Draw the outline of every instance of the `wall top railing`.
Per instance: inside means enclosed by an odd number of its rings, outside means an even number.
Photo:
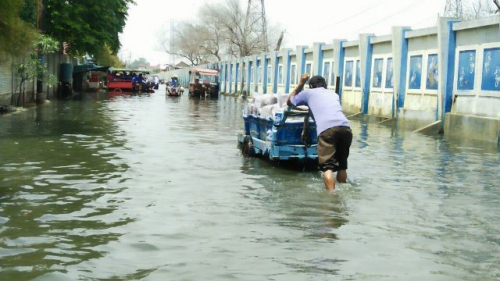
[[[434,27],[432,27],[415,30],[408,31],[405,36],[406,39],[428,36],[433,35],[437,35],[438,31],[438,27],[436,26]]]
[[[457,22],[453,24],[453,30],[456,31],[478,28],[487,26],[496,25],[500,25],[500,15],[496,15],[498,16],[494,16],[475,20],[462,22]]]
[[[334,45],[332,44],[323,44],[325,45],[321,45],[323,46],[321,47],[323,51],[332,50],[334,49]]]
[[[392,35],[386,35],[382,36],[372,37],[370,39],[370,43],[373,44],[388,42],[392,41]]]
[[[343,43],[343,46],[346,48],[351,47],[355,47],[359,46],[359,40],[355,40],[353,41],[348,41]]]

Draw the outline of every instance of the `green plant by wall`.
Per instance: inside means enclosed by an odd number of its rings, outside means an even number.
[[[52,38],[41,34],[33,43],[23,48],[24,53],[22,54],[20,63],[15,63],[14,66],[17,75],[19,79],[18,98],[16,104],[19,106],[24,103],[24,99],[26,91],[26,82],[31,81],[37,77],[44,77],[48,85],[53,85],[56,81],[56,77],[53,75],[47,75],[48,72],[46,64],[42,62],[39,56],[42,55],[52,53],[59,49],[59,43]],[[14,104],[14,92],[10,101]]]

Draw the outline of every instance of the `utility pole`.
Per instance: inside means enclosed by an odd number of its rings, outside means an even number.
[[[269,51],[267,32],[267,25],[265,13],[265,9],[264,0],[248,0],[247,11],[245,22],[243,41],[250,35],[252,30],[257,32],[260,36],[261,50],[265,52]],[[242,78],[241,82],[240,93],[243,94],[245,86],[245,79],[246,75],[244,70],[250,71],[252,69],[247,65],[244,68],[242,64],[241,68],[242,70]],[[244,44],[245,48],[245,52],[248,53],[247,44],[245,40]]]
[[[175,41],[174,43],[175,37],[175,22],[172,18],[172,20],[170,20],[170,37],[169,41],[170,55],[169,61],[171,65],[174,65],[175,61],[175,58],[173,53],[173,49],[175,45]]]
[[[262,37],[261,39],[262,45],[262,49],[264,52],[268,52],[267,24],[266,20],[264,0],[248,0],[247,12],[245,22],[245,34],[248,35],[252,27],[252,26],[256,26],[261,27],[259,31]]]

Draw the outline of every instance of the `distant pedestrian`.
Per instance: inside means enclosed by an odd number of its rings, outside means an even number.
[[[340,103],[339,97],[334,91],[328,90],[325,79],[321,76],[315,76],[310,79],[309,84],[309,89],[303,90],[304,85],[309,79],[309,73],[301,76],[300,81],[296,88],[289,95],[287,103],[293,106],[305,105],[309,107],[317,126],[318,144],[317,150],[320,169],[323,171],[323,180],[327,189],[335,189],[335,180],[334,173],[337,172],[336,178],[338,182],[345,183],[347,179],[347,160],[352,140],[352,133],[350,128],[350,124],[343,112]]]

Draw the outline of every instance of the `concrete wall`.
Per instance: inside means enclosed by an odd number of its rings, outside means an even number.
[[[413,31],[410,27],[393,27],[391,34],[380,36],[369,34],[360,34],[359,39],[352,41],[337,39],[327,43],[321,42],[314,43],[310,46],[299,46],[294,49],[267,53],[207,66],[221,69],[221,91],[227,94],[237,94],[234,80],[236,66],[248,74],[252,67],[243,69],[242,63],[253,66],[253,74],[256,78],[248,91],[250,95],[254,92],[271,93],[287,93],[294,89],[301,75],[307,71],[313,75],[319,74],[328,77],[328,87],[335,90],[335,77],[340,77],[338,91],[344,111],[397,119],[399,126],[415,129],[441,120],[444,131],[451,135],[453,130],[458,130],[457,123],[461,116],[485,118],[485,122],[500,119],[500,49],[500,15],[484,19],[464,22],[448,18],[437,18],[437,26]],[[464,61],[466,56],[472,57],[471,65],[474,75],[466,75],[460,70],[468,64]],[[486,134],[484,138],[498,144],[498,134]],[[466,122],[461,130],[466,132],[468,127],[471,122]],[[455,114],[450,122],[445,122],[446,116]],[[179,70],[178,75],[184,72],[189,70]],[[484,61],[488,61],[486,69]],[[468,84],[464,87],[465,79]]]
[[[373,50],[370,83],[370,89],[368,107],[368,114],[389,118],[393,118],[394,86],[393,65],[392,44],[391,37],[389,36],[385,38],[375,39],[370,40],[373,46]],[[388,106],[390,103],[391,107]]]
[[[22,59],[16,58],[3,58],[0,62],[0,105],[12,105],[17,103],[19,90],[19,84],[21,81],[16,72],[16,64],[20,63]],[[50,54],[44,56],[44,62],[46,65],[48,70],[46,75],[54,75],[58,80],[60,69],[59,65],[62,63],[67,63],[71,62],[76,63],[76,61],[65,55],[61,54]],[[24,98],[21,97],[21,101],[28,102],[33,101],[36,90],[36,81],[34,79],[30,81],[26,81],[25,88],[26,93]],[[57,96],[58,88],[58,84],[53,85],[49,85],[45,78],[43,87],[43,97],[50,99]],[[12,98],[12,93],[14,94]]]
[[[342,74],[343,78],[343,88],[341,97],[342,105],[344,109],[347,113],[356,113],[361,112],[362,108],[362,102],[361,73],[360,75],[361,68],[360,55],[359,50],[359,46],[358,42],[353,42],[349,43],[346,43],[344,50],[345,56],[343,61],[344,71]]]
[[[495,60],[495,56],[487,56],[489,50],[494,50],[500,48],[500,34],[498,24],[479,28],[461,29],[468,26],[459,26],[456,36],[457,40],[455,59],[455,65],[460,66],[455,68],[454,74],[455,82],[453,85],[453,102],[452,113],[475,115],[489,117],[500,118],[500,57]],[[493,84],[497,83],[498,85],[495,90],[483,87],[483,76],[486,84],[491,79],[495,80]],[[487,62],[488,58],[493,58],[493,62]],[[490,65],[490,70],[486,71],[487,65]],[[463,56],[469,54],[468,58]],[[470,84],[465,87],[465,83]]]
[[[18,99],[21,102],[26,102],[30,101],[33,96],[33,94],[36,90],[35,80],[27,81],[25,83],[25,97],[19,97],[20,88],[20,84],[21,80],[17,75],[16,71],[16,64],[21,63],[21,59],[11,58],[4,58],[0,63],[0,105],[13,105],[17,104]]]
[[[459,135],[464,138],[485,140],[494,142],[496,140],[500,149],[499,123],[500,117],[500,31],[499,16],[475,21],[455,23],[452,28],[456,38],[456,44],[454,52],[453,70],[452,93],[450,108],[445,117],[445,134],[450,137]]]
[[[0,58],[0,105],[9,105],[11,100],[11,94],[14,90],[13,83],[14,83],[13,79],[12,58]]]
[[[322,65],[321,70],[318,74],[323,76],[325,79],[327,83],[328,88],[334,90],[335,88],[335,74],[336,76],[334,69],[335,66],[334,61],[334,50],[333,45],[323,45],[322,48]]]
[[[406,75],[405,79],[407,82],[404,89],[404,105],[398,109],[398,123],[402,126],[412,129],[416,129],[438,120],[439,108],[438,100],[439,96],[438,94],[440,83],[438,70],[439,66],[438,60],[439,56],[438,31],[437,27],[406,32],[406,36],[408,46],[406,70],[402,70]]]

